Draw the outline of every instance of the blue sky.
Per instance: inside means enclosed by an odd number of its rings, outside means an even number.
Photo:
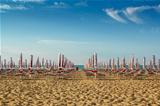
[[[4,58],[8,58],[11,56],[16,60],[21,52],[27,57],[31,54],[36,56],[45,57],[51,59],[57,60],[57,56],[59,52],[64,53],[67,57],[73,61],[78,64],[83,64],[91,54],[95,51],[97,52],[100,59],[104,61],[109,58],[118,57],[130,57],[134,55],[139,58],[145,56],[149,59],[154,53],[160,59],[160,0],[0,0],[0,17],[1,23],[0,27],[1,41],[1,54]]]

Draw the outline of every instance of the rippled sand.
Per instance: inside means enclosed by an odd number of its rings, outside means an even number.
[[[92,79],[76,80],[69,80],[57,79],[47,78],[49,79],[33,80],[11,79],[9,80],[5,79],[1,79],[0,82],[0,106],[55,106],[96,106],[94,105],[101,106],[152,106],[156,106],[160,105],[160,80],[96,80]]]

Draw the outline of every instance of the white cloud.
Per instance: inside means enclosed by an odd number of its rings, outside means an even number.
[[[10,5],[4,4],[0,4],[0,9],[3,10],[10,10],[11,9]]]
[[[22,10],[26,10],[27,8],[23,6],[19,5],[21,6],[17,6],[13,7],[13,9]]]
[[[160,12],[160,3],[156,8],[155,6],[155,10],[158,12]]]
[[[126,19],[130,20],[132,22],[139,24],[143,23],[143,20],[138,16],[140,12],[141,13],[147,10],[152,10],[150,9],[160,12],[160,4],[157,6],[146,6],[132,7],[128,7],[124,9],[119,10],[109,9],[105,9],[106,14],[113,18],[114,19],[118,21],[124,23],[128,21]],[[123,15],[118,15],[121,14]]]
[[[55,8],[65,8],[69,7],[69,5],[63,2],[54,2],[52,6],[50,7]]]
[[[46,0],[11,0],[14,2],[36,2],[41,3],[39,2],[44,2]]]
[[[105,11],[107,15],[108,15],[114,19],[120,22],[125,23],[126,23],[125,19],[122,18],[119,14],[121,11],[110,9],[106,9],[103,11]]]
[[[138,17],[138,13],[140,13],[146,10],[155,9],[153,10],[158,9],[158,6],[141,6],[139,7],[130,7],[126,8],[123,12],[125,15],[129,20],[138,24],[141,23],[143,23],[143,20]]]
[[[23,10],[27,9],[27,8],[21,5],[15,6],[11,6],[7,4],[0,4],[0,12],[2,13],[6,11],[7,10]]]
[[[61,40],[40,40],[35,43],[42,44],[50,45],[55,44],[74,44],[72,45],[77,44],[89,44],[86,42],[73,41]]]
[[[129,14],[136,14],[138,12],[144,12],[142,11],[154,8],[150,6],[141,6],[139,7],[130,7],[126,8],[126,10],[125,11]]]
[[[80,6],[87,7],[88,6],[87,1],[83,1],[75,3],[75,6]]]
[[[128,19],[129,20],[133,22],[138,24],[143,22],[142,21],[139,17],[138,17],[136,12],[135,11],[137,10],[131,10],[127,11],[129,10],[124,10],[123,12]]]

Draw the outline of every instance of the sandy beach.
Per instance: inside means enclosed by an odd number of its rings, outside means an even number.
[[[0,106],[138,106],[156,106],[160,105],[160,80],[106,80],[88,79],[72,80],[56,79],[52,78],[48,78],[48,79],[14,79],[1,79],[0,82]]]

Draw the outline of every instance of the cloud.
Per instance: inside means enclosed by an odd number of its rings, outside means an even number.
[[[17,7],[13,7],[13,9],[21,10],[25,10],[28,9],[24,6],[15,6]]]
[[[3,13],[7,11],[8,10],[23,10],[27,9],[27,8],[21,5],[16,6],[12,6],[7,4],[0,4],[0,12]]]
[[[76,7],[80,6],[87,7],[88,5],[86,1],[81,1],[76,3],[72,5],[65,2],[59,1],[55,1],[51,7],[52,8],[73,8],[75,6]]]
[[[126,23],[128,21],[124,21],[126,20],[122,18],[119,14],[121,11],[116,10],[112,9],[106,9],[103,11],[105,11],[107,15],[108,15],[112,18],[122,23]]]
[[[123,12],[129,20],[138,24],[139,23],[143,23],[143,22],[138,16],[138,14],[144,11],[149,10],[151,9],[156,10],[160,9],[160,7],[158,6],[142,6],[138,7],[130,7],[126,8]]]
[[[59,45],[64,44],[70,44],[74,45],[81,44],[89,44],[86,42],[73,41],[63,40],[40,40],[35,43],[48,45],[57,44],[61,44]]]
[[[52,6],[50,7],[55,8],[65,8],[69,7],[69,5],[63,2],[54,2]]]
[[[142,23],[142,20],[137,16],[138,12],[143,11],[137,8],[127,7],[129,8],[125,8],[127,9],[122,11],[124,13],[128,20],[132,21],[133,22],[139,24],[137,23]]]
[[[11,0],[14,2],[37,2],[38,3],[46,1],[47,0]]]
[[[160,12],[160,4],[157,6],[146,6],[132,7],[128,7],[124,9],[117,10],[113,9],[105,9],[106,14],[108,15],[115,20],[122,23],[126,23],[128,20],[134,23],[138,24],[142,24],[143,22],[143,21],[139,16],[139,14],[147,10],[153,10],[159,12]]]
[[[88,6],[87,1],[83,1],[75,3],[75,6],[80,6],[87,7]]]
[[[160,12],[160,4],[156,7],[154,7],[157,12]]]
[[[4,4],[0,4],[0,9],[3,10],[10,10],[11,9],[10,5]]]

